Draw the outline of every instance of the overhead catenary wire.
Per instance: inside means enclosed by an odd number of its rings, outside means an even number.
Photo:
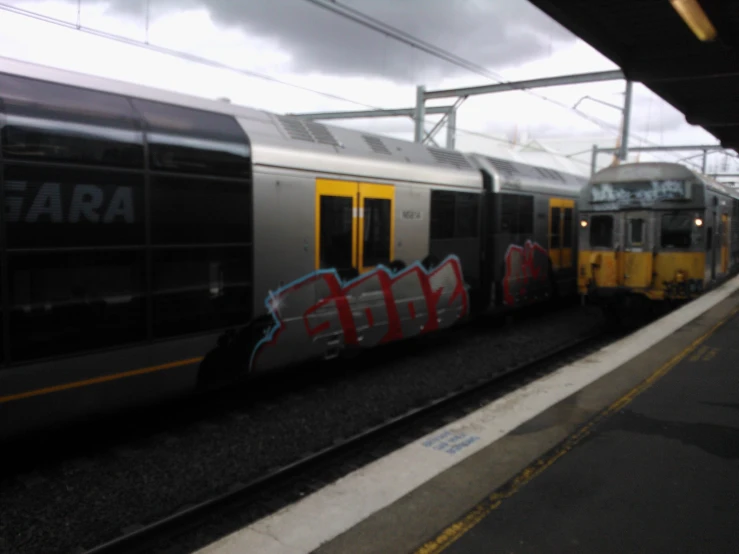
[[[436,46],[358,10],[334,0],[305,0],[306,2],[329,11],[344,18],[415,48],[460,67],[490,79],[499,84],[509,84],[510,81],[505,80],[498,74],[488,69],[440,47]],[[523,92],[555,105],[591,122],[604,129],[612,131],[616,136],[620,136],[620,128],[576,110],[572,107],[553,99],[528,89],[522,89]],[[640,137],[634,133],[629,133],[629,136],[645,144],[659,146],[659,144]],[[673,157],[671,153],[662,154]]]
[[[511,81],[506,80],[499,74],[495,72],[440,47],[436,46],[360,11],[340,3],[335,0],[328,2],[324,0],[305,0],[305,1],[380,33],[462,68],[487,78],[498,84],[510,84]],[[567,105],[524,87],[521,91],[555,105],[591,122],[599,126],[618,132],[617,128],[603,121],[578,111]]]
[[[0,10],[47,23],[82,32],[101,38],[152,51],[214,68],[227,70],[307,92],[374,110],[383,109],[379,107],[331,93],[283,80],[252,70],[232,66],[219,61],[174,49],[156,45],[149,42],[147,28],[147,41],[140,41],[113,33],[81,25],[81,6],[78,6],[77,22],[73,23],[57,18],[8,4],[0,3]],[[374,20],[378,26],[384,25],[388,28],[377,31],[387,36],[400,35],[403,40],[410,42],[416,41],[424,50],[439,51],[443,50],[378,20]],[[492,80],[497,80],[497,75],[490,71],[447,52],[448,57],[469,65],[468,69],[477,73],[481,70]],[[506,144],[512,144],[510,140],[475,131],[457,127],[456,131],[463,134],[475,135]],[[575,113],[602,127],[617,131],[615,127],[579,112]],[[570,110],[568,106],[529,91],[524,91]],[[355,13],[355,17],[366,16],[357,10],[340,5]],[[574,162],[587,165],[587,162],[570,158]],[[306,0],[312,3],[324,5],[317,0]],[[639,141],[649,143],[637,136],[633,136]],[[424,126],[426,133],[430,131]]]
[[[81,25],[80,18],[74,23],[37,12],[0,2],[0,10],[9,12],[29,18],[63,27],[71,30],[75,30],[101,38],[153,51],[219,69],[224,69],[240,73],[244,75],[257,78],[326,97],[370,109],[381,109],[381,108],[334,94],[283,80],[251,70],[236,67],[208,58],[166,47],[152,44],[147,37],[147,41],[141,41],[113,33]],[[582,117],[602,127],[617,131],[613,126],[585,114],[578,114]],[[394,35],[395,31],[381,32],[389,36]],[[487,76],[493,80],[496,80],[491,72],[487,72]],[[431,49],[431,46],[424,46],[424,49]],[[559,105],[555,100],[546,99]],[[524,91],[531,94],[535,94],[530,91]],[[465,131],[459,127],[458,131]]]
[[[307,92],[373,110],[386,109],[335,94],[287,81],[252,70],[236,67],[216,60],[134,39],[113,33],[81,25],[43,14],[3,3],[0,3],[0,11],[6,11],[25,17],[98,37],[104,39],[147,50],[207,66],[234,72]],[[483,133],[457,127],[457,131],[464,134],[471,134],[487,138],[501,143],[510,144],[508,140]],[[430,130],[425,127],[426,133]]]

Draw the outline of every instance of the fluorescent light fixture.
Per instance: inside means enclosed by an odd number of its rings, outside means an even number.
[[[697,38],[702,41],[711,41],[716,37],[717,33],[715,28],[700,5],[697,0],[670,0],[671,5],[678,13]]]

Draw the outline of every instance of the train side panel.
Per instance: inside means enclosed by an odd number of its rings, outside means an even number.
[[[250,371],[261,372],[314,358],[332,358],[345,349],[364,349],[447,327],[469,314],[469,285],[465,282],[462,257],[436,248],[441,257],[431,264],[427,258],[430,251],[429,230],[432,211],[429,192],[418,187],[381,178],[357,181],[348,177],[321,177],[306,180],[305,187],[315,198],[301,198],[302,209],[311,208],[314,213],[313,224],[299,232],[315,241],[314,247],[305,250],[312,253],[310,264],[303,264],[305,272],[295,277],[295,267],[273,263],[274,273],[281,277],[279,286],[269,289],[265,297],[265,312],[271,318],[265,327],[265,334],[254,346],[250,361]],[[273,245],[258,248],[266,264],[274,260]],[[479,198],[479,193],[469,192],[472,198]]]
[[[0,251],[2,274],[2,366],[0,370],[0,436],[166,397],[194,388],[198,371],[207,361],[223,328],[246,323],[252,318],[252,218],[251,145],[232,116],[0,73],[0,93],[3,99],[2,144],[2,229]]]
[[[575,176],[540,167],[483,156],[474,157],[490,181],[491,206],[488,216],[493,222],[486,228],[493,246],[486,254],[491,261],[494,291],[490,310],[505,310],[542,301],[557,295],[576,295],[576,269],[577,248],[575,228],[577,216],[577,198],[584,181]]]

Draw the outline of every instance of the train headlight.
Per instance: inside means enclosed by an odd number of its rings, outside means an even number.
[[[694,222],[697,227],[701,227],[703,225],[703,221],[701,218],[697,217],[698,218],[695,218]]]
[[[582,228],[586,228],[588,225],[588,221],[584,219],[583,218],[580,222],[580,224]]]

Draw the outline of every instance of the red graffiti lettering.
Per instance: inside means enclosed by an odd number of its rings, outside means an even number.
[[[532,292],[527,286],[531,283],[536,284],[540,287],[548,285],[548,251],[537,243],[526,240],[523,247],[516,245],[510,245],[505,255],[505,272],[502,282],[504,305],[514,305],[518,301],[527,299],[527,293]]]
[[[334,271],[319,271],[282,288],[268,297],[267,306],[275,322],[263,340],[257,344],[252,356],[252,366],[265,369],[323,354],[330,348],[348,346],[367,348],[378,344],[410,337],[449,326],[468,313],[468,297],[459,260],[456,256],[450,256],[430,272],[417,263],[395,274],[382,267],[344,284]]]

